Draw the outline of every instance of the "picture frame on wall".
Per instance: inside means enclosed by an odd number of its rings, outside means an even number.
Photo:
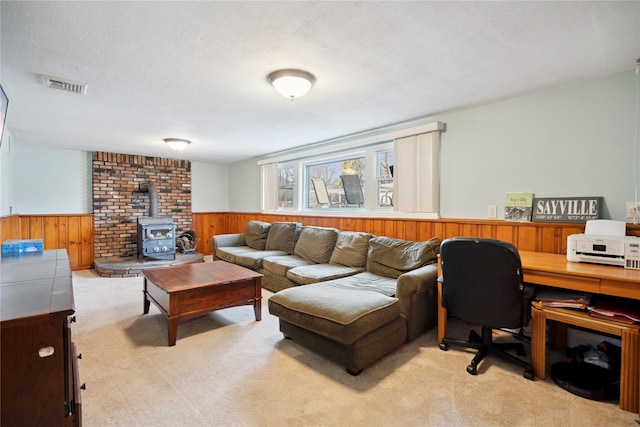
[[[584,223],[589,220],[602,219],[603,196],[592,196],[590,197],[562,197],[540,198],[534,198],[533,207],[533,222],[567,222]]]
[[[529,192],[508,192],[506,194],[504,214],[504,218],[506,221],[529,222],[531,221],[532,213],[533,193]]]

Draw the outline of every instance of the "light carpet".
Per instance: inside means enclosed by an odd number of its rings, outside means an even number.
[[[279,331],[277,319],[268,313],[267,300],[271,293],[263,290],[263,321],[256,322],[252,306],[228,308],[195,319],[179,325],[177,345],[167,347],[167,321],[152,303],[149,314],[143,315],[143,278],[102,278],[92,270],[73,272],[77,323],[72,324],[73,338],[82,357],[79,361],[80,377],[86,388],[82,393],[84,426],[524,426],[634,426],[637,414],[620,410],[615,403],[590,401],[565,391],[549,380],[532,382],[523,378],[521,369],[493,357],[482,363],[477,376],[470,376],[465,370],[473,354],[453,348],[446,352],[438,349],[435,328],[369,367],[356,377],[347,374],[343,367],[330,362],[283,337]]]

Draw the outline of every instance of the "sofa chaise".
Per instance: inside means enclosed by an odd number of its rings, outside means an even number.
[[[437,269],[436,262],[440,241],[436,237],[420,243],[361,232],[341,231],[334,228],[306,226],[293,222],[273,222],[249,221],[243,233],[212,236],[214,259],[222,259],[263,273],[263,287],[275,293],[268,300],[269,312],[279,318],[280,329],[286,338],[290,338],[308,348],[346,367],[349,373],[356,375],[365,367],[418,336],[435,325],[437,316]]]

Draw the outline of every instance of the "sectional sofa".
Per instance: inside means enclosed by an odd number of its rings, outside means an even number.
[[[307,226],[294,222],[274,222],[248,221],[244,233],[212,236],[214,258],[241,265],[263,274],[263,287],[275,293],[268,301],[269,312],[279,318],[280,329],[285,336],[345,366],[349,373],[356,375],[365,367],[407,342],[412,340],[436,324],[437,312],[437,257],[441,240],[434,238],[420,243],[361,232],[341,231],[334,228]]]

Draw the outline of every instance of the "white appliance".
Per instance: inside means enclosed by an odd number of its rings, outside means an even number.
[[[587,222],[584,234],[575,234],[568,236],[567,253],[567,260],[574,262],[584,262],[611,265],[640,270],[640,237],[625,236],[626,226],[624,222],[605,220],[593,220]]]

